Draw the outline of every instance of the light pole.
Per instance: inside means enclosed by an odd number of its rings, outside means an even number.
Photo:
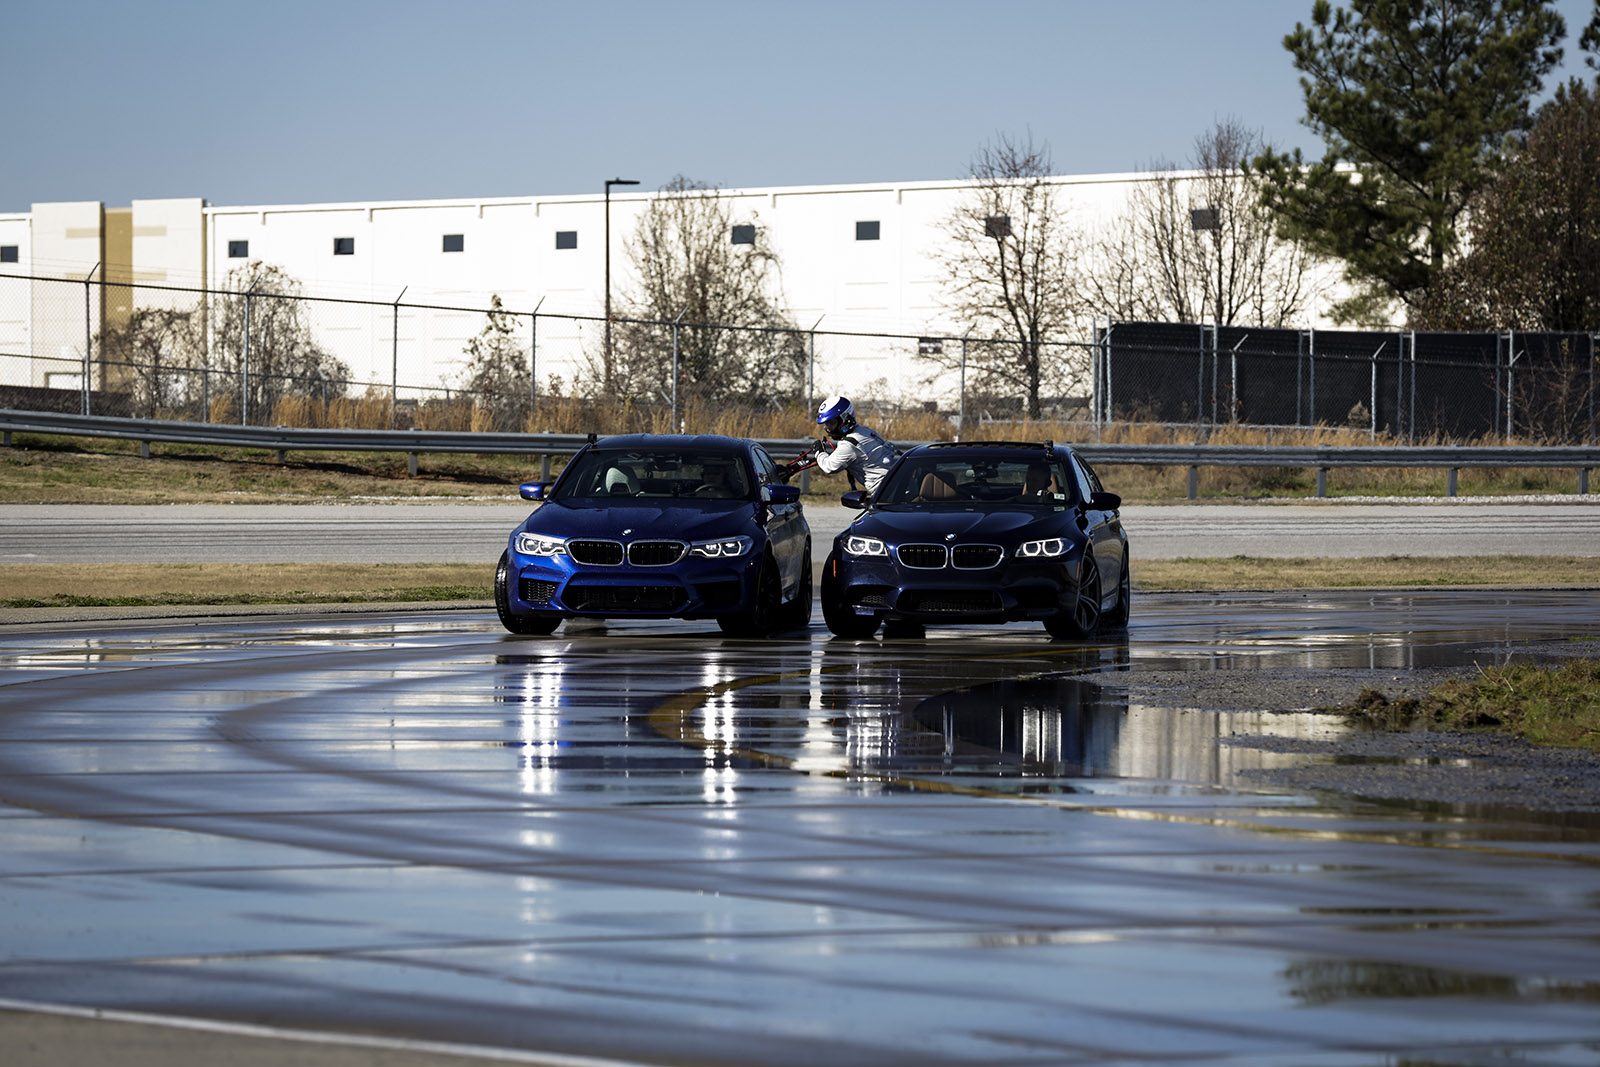
[[[1218,265],[1218,288],[1216,292],[1216,306],[1213,326],[1212,363],[1212,422],[1217,422],[1218,401],[1217,390],[1218,363],[1220,358],[1220,328],[1223,318],[1221,237],[1220,212],[1217,208],[1209,206],[1190,210],[1191,229],[1195,234],[1210,233]],[[1234,405],[1230,402],[1230,412]]]
[[[609,206],[611,187],[615,185],[628,186],[640,184],[635,180],[612,178],[604,181],[605,213],[604,258],[605,262],[604,301],[605,333],[605,372],[609,387],[612,363],[611,332],[611,320],[610,249],[611,251]]]

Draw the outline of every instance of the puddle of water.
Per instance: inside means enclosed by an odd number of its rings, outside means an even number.
[[[918,704],[906,719],[907,731],[883,768],[904,774],[976,777],[1031,783],[1030,792],[1053,783],[1054,789],[1095,789],[1077,779],[1130,779],[1173,782],[1181,786],[1255,790],[1243,775],[1250,770],[1303,763],[1305,757],[1220,744],[1232,734],[1265,734],[1311,740],[1330,740],[1351,730],[1330,716],[1304,713],[1224,712],[1149,706],[1129,701],[1126,694],[1071,677],[1046,677],[998,682],[933,697]]]

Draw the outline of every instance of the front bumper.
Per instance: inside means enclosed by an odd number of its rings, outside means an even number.
[[[510,551],[507,592],[510,610],[517,614],[557,613],[566,616],[628,618],[707,618],[748,610],[752,605],[761,555],[755,550],[733,560],[688,557],[669,567],[641,567],[625,563],[615,566],[587,566],[573,562],[569,557],[536,557]]]
[[[856,557],[837,551],[826,564],[828,583],[839,607],[854,614],[931,621],[942,619],[981,622],[999,622],[1047,618],[1069,608],[1076,599],[1081,552],[1074,551],[1056,560],[1005,559],[999,566],[977,572],[951,569],[923,570],[905,567],[895,561]]]

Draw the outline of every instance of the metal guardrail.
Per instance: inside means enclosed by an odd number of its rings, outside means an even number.
[[[1600,446],[1272,446],[1085,444],[1076,446],[1078,452],[1095,465],[1188,466],[1189,474],[1188,498],[1196,499],[1198,468],[1205,466],[1299,467],[1317,469],[1317,497],[1326,497],[1326,476],[1329,469],[1370,467],[1443,469],[1447,471],[1446,496],[1456,496],[1459,471],[1464,468],[1554,468],[1578,470],[1579,494],[1589,494],[1589,472],[1600,465]]]
[[[517,454],[542,457],[542,475],[548,478],[551,456],[572,455],[586,443],[588,435],[405,430],[322,429],[163,421],[0,409],[0,427],[7,447],[16,432],[139,440],[147,458],[151,441],[254,448],[276,451],[281,461],[289,450],[407,453],[409,468],[414,475],[423,453],[482,453]],[[1326,476],[1329,469],[1356,467],[1428,468],[1448,470],[1447,496],[1456,496],[1457,474],[1463,468],[1559,468],[1579,471],[1579,494],[1589,494],[1589,471],[1600,467],[1600,446],[1276,446],[1109,444],[1082,443],[1074,447],[1095,465],[1188,466],[1190,499],[1197,497],[1199,468],[1208,466],[1313,468],[1318,471],[1317,496],[1326,496]],[[811,446],[812,438],[757,440],[780,459]],[[904,442],[903,447],[926,442]]]
[[[406,452],[411,473],[416,475],[418,455],[425,453],[474,453],[572,455],[587,442],[587,434],[533,434],[454,431],[331,429],[167,421],[0,409],[0,430],[8,447],[14,432],[100,437],[139,441],[147,459],[151,442],[196,444],[265,449],[277,452],[281,462],[290,451]]]

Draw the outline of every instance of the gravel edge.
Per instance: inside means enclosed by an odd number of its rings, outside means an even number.
[[[1218,744],[1306,757],[1298,766],[1244,772],[1264,788],[1305,790],[1367,800],[1445,807],[1462,814],[1509,810],[1546,813],[1600,813],[1600,752],[1535,745],[1515,736],[1485,732],[1423,731],[1356,731],[1333,740],[1318,740],[1243,733],[1220,737]],[[1364,689],[1376,689],[1390,699],[1421,697],[1446,680],[1472,677],[1475,666],[1405,670],[1285,668],[1201,670],[1130,670],[1084,680],[1126,696],[1130,702],[1153,706],[1225,712],[1313,712],[1352,704]],[[1597,654],[1596,645],[1543,642],[1519,647],[1516,658],[1543,663]]]

